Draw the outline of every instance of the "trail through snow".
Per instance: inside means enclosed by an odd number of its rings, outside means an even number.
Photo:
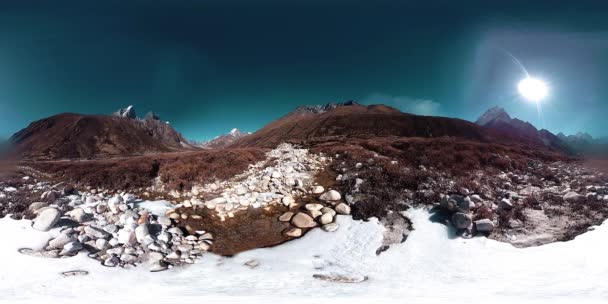
[[[27,247],[37,249],[57,231],[41,232],[32,230],[30,221],[15,221],[8,218],[0,219],[1,242],[0,251],[0,303],[40,303],[46,300],[62,303],[146,302],[150,303],[183,302],[243,303],[264,302],[273,299],[293,303],[312,303],[331,302],[366,303],[464,303],[605,303],[608,298],[608,261],[606,254],[608,247],[608,222],[572,241],[522,249],[481,237],[467,240],[449,238],[450,231],[445,226],[428,221],[430,215],[426,210],[414,209],[407,212],[416,229],[403,244],[394,245],[378,257],[374,252],[380,247],[384,228],[375,220],[367,222],[353,220],[349,217],[339,215],[340,230],[331,234],[317,228],[300,239],[272,248],[252,250],[228,259],[207,254],[196,264],[157,273],[147,272],[145,267],[130,269],[107,268],[82,253],[72,258],[58,259],[41,258],[18,253],[17,248]],[[328,282],[313,278],[314,274],[334,274],[352,277],[367,276],[367,281],[353,284]],[[64,277],[60,273],[72,270],[86,270],[89,275]],[[259,267],[251,269],[243,264],[254,259],[259,261]]]

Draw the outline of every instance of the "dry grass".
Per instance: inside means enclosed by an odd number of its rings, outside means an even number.
[[[181,190],[187,190],[195,183],[209,182],[218,179],[227,179],[246,170],[249,164],[265,159],[265,151],[261,149],[250,148],[249,149],[206,150],[194,152],[169,153],[123,158],[83,161],[34,162],[22,163],[39,171],[50,174],[53,179],[70,182],[79,186],[88,186],[113,190],[129,190],[148,187],[156,177],[160,176],[161,180],[167,184],[170,189]]]

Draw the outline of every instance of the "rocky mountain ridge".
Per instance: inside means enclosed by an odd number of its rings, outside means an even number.
[[[512,118],[503,108],[496,106],[488,110],[483,114],[479,118],[475,123],[484,127],[502,132],[511,136],[515,136],[562,152],[568,154],[573,154],[574,152],[572,148],[565,142],[557,136],[545,129],[539,130],[530,123],[516,118]]]
[[[118,111],[113,115],[84,115],[72,113],[63,113],[33,122],[27,127],[14,134],[10,139],[16,150],[22,157],[30,159],[61,159],[92,158],[122,156],[164,152],[194,148],[174,129],[167,123],[161,121],[153,114],[144,119],[137,119],[133,106]]]

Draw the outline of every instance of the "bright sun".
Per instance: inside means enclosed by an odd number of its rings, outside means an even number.
[[[519,92],[522,96],[528,100],[538,103],[548,95],[548,86],[541,80],[532,77],[528,77],[523,79],[519,82],[518,87]]]

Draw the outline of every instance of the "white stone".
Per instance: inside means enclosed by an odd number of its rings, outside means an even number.
[[[124,228],[120,230],[119,229],[117,238],[119,244],[131,245],[135,245],[137,242],[136,236],[134,231]]]
[[[143,243],[147,242],[145,240],[148,235],[149,237],[149,232],[147,224],[140,224],[135,230],[135,234],[136,238],[139,243]]]
[[[319,197],[320,200],[327,201],[336,201],[341,199],[341,197],[340,193],[334,190],[331,190],[323,194]]]
[[[351,207],[344,203],[340,203],[335,207],[335,211],[339,214],[347,215],[351,213]]]
[[[296,201],[295,200],[291,195],[289,195],[284,197],[283,196],[282,201],[283,205],[288,206]]]
[[[330,223],[328,224],[324,225],[323,224],[322,229],[327,232],[332,232],[336,231],[339,227],[339,224],[335,223]]]
[[[332,222],[333,222],[333,218],[332,214],[328,213],[325,213],[320,217],[319,222],[322,225],[328,224]]]
[[[315,194],[320,194],[324,192],[325,191],[324,187],[320,186],[314,186],[312,189],[312,193]]]

